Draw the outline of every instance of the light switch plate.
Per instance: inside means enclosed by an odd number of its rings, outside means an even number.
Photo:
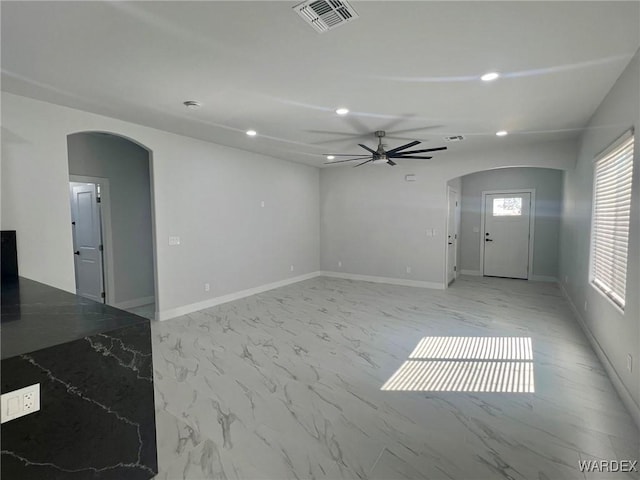
[[[0,404],[1,412],[1,424],[40,410],[40,384],[38,383],[10,392],[1,395],[1,400]]]

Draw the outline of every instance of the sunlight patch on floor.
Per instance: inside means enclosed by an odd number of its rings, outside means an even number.
[[[530,337],[423,337],[408,358],[380,389],[390,391],[481,392],[534,393],[534,379],[532,345]]]

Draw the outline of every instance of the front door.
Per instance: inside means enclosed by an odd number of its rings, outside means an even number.
[[[77,294],[96,301],[104,303],[102,250],[101,243],[101,225],[100,212],[98,204],[97,189],[95,184],[73,184],[71,191],[71,203],[75,267],[76,275],[76,286]]]
[[[484,276],[490,276],[524,279],[528,278],[529,261],[531,193],[523,192],[519,193],[489,194],[485,195],[485,223],[483,244],[484,248]]]

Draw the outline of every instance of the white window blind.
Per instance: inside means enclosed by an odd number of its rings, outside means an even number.
[[[634,136],[632,131],[625,134],[609,148],[596,158],[594,168],[594,194],[591,247],[590,278],[593,285],[611,299],[615,304],[624,309],[625,302],[628,248],[634,148]]]

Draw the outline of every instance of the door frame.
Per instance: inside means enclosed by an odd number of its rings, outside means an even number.
[[[457,235],[454,252],[454,266],[455,264],[454,278],[451,283],[453,283],[458,277],[460,272],[457,266],[458,260],[458,243],[460,239],[460,234],[459,230],[460,222],[460,218],[461,200],[459,191],[451,186],[447,184],[447,211],[446,226],[445,249],[445,287],[451,286],[448,280],[449,250],[448,245],[449,225],[449,217],[451,209],[451,205],[449,201],[451,192],[455,192],[456,200],[459,205],[453,207],[454,209],[454,229],[457,230],[456,235]]]
[[[100,196],[101,200],[99,204],[102,234],[103,254],[103,268],[105,295],[105,303],[109,305],[115,305],[114,261],[111,221],[110,191],[108,178],[87,176],[69,175],[69,182],[100,184]]]
[[[484,276],[485,229],[486,203],[486,195],[504,194],[508,195],[518,193],[529,193],[531,202],[529,214],[530,215],[529,234],[529,253],[527,273],[527,280],[532,280],[533,276],[533,261],[535,230],[534,232],[535,220],[535,198],[536,188],[523,188],[521,189],[506,189],[482,191],[481,208],[480,246],[480,275]]]

